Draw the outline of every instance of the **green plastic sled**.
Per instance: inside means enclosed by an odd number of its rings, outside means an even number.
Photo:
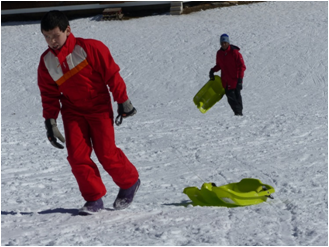
[[[222,85],[221,79],[220,77],[216,75],[214,80],[209,80],[199,91],[194,97],[193,100],[198,109],[203,113],[205,113],[222,98],[225,93],[225,90]]]
[[[275,192],[274,188],[271,185],[263,184],[260,180],[251,178],[246,178],[237,183],[232,183],[218,187],[212,183],[204,183],[200,190],[196,187],[189,187],[185,188],[183,192],[192,200],[192,206],[222,206],[229,207],[248,206],[258,204],[264,202],[269,198],[273,198],[271,194]]]

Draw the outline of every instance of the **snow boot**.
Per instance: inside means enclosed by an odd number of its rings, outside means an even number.
[[[114,209],[119,210],[127,208],[132,202],[135,195],[140,185],[140,179],[138,179],[136,183],[134,185],[127,189],[120,189],[116,199],[113,205]]]
[[[91,215],[96,213],[104,209],[103,202],[101,198],[95,201],[90,201],[86,202],[84,206],[79,210],[79,215]]]

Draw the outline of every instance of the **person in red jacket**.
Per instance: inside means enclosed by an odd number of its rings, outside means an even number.
[[[227,97],[229,105],[230,105],[234,113],[238,116],[242,116],[244,114],[242,113],[243,107],[241,94],[244,72],[246,69],[243,58],[240,52],[239,53],[240,48],[236,46],[230,44],[229,37],[227,34],[221,34],[220,39],[221,49],[217,51],[216,60],[216,65],[210,70],[209,75],[210,79],[214,81],[214,73],[221,70],[221,76],[222,84],[225,89],[225,93]]]
[[[128,97],[125,83],[119,73],[120,68],[114,61],[109,50],[102,42],[91,39],[76,38],[71,31],[67,17],[61,11],[50,11],[41,19],[41,31],[48,45],[48,49],[41,55],[38,71],[38,85],[40,90],[43,110],[48,139],[53,146],[61,149],[65,148],[56,139],[65,142],[68,154],[68,159],[82,195],[86,202],[78,214],[92,214],[104,209],[102,198],[107,192],[97,166],[91,158],[91,154],[93,149],[102,166],[120,188],[116,199],[113,205],[115,209],[123,209],[130,205],[140,185],[139,174],[135,167],[115,144],[114,129],[114,119],[109,89],[118,105],[119,118],[115,121],[119,125],[123,118],[134,115],[136,111]],[[61,111],[64,126],[65,138],[61,134],[55,122]]]

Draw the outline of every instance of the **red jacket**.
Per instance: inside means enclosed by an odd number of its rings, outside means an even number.
[[[101,42],[96,40],[77,38],[71,33],[68,37],[66,43],[59,51],[55,51],[49,48],[41,55],[38,71],[38,85],[40,89],[43,109],[43,117],[46,119],[52,118],[56,119],[61,108],[60,101],[62,105],[62,111],[73,111],[79,114],[86,114],[108,112],[113,116],[109,88],[116,102],[121,103],[125,102],[128,98],[126,91],[126,86],[122,78],[119,73],[120,68],[114,61],[108,48]]]
[[[221,49],[217,51],[216,60],[216,65],[211,69],[215,72],[221,70],[221,78],[223,87],[228,90],[237,88],[236,87],[238,78],[243,78],[244,76],[244,72],[246,69],[243,58],[239,51],[240,49],[234,45],[230,45],[226,50]]]

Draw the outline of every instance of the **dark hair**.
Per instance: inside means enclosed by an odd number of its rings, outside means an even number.
[[[68,19],[65,14],[60,11],[56,10],[52,10],[54,11],[50,11],[44,15],[41,21],[41,33],[44,29],[44,31],[48,31],[58,27],[63,33],[69,25],[69,23]]]

